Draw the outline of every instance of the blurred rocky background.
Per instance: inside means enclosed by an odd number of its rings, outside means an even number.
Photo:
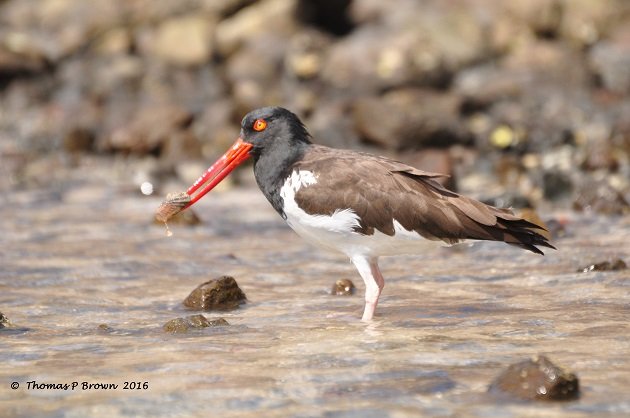
[[[510,2],[491,0],[0,0],[0,190],[6,193],[17,188],[57,187],[101,169],[104,181],[124,174],[132,185],[151,180],[161,190],[166,182],[190,183],[237,138],[240,119],[248,110],[265,105],[282,105],[301,115],[317,142],[330,146],[362,149],[396,158],[426,170],[450,174],[450,186],[500,206],[542,206],[610,214],[630,214],[630,2],[626,0],[537,0]]]

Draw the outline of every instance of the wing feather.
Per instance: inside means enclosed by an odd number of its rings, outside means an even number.
[[[315,184],[300,189],[296,194],[296,200],[302,209],[310,214],[331,215],[337,209],[352,209],[360,220],[355,232],[370,236],[376,231],[391,236],[395,234],[394,220],[409,231],[414,231],[428,239],[454,243],[464,239],[503,241],[542,254],[536,245],[554,248],[537,230],[545,230],[541,226],[517,217],[508,209],[499,209],[450,191],[433,179],[443,175],[423,171],[393,160],[352,151],[334,150],[321,146],[313,146],[305,158],[296,164],[294,169],[312,171],[317,179]]]

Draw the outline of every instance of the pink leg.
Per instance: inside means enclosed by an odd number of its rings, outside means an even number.
[[[373,318],[381,292],[384,286],[384,279],[380,271],[377,263],[378,259],[377,257],[372,257],[356,256],[351,258],[351,260],[357,269],[364,281],[366,289],[365,292],[365,306],[362,318],[363,321],[369,321]]]

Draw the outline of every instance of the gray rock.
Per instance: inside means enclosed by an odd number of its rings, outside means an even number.
[[[310,132],[316,138],[318,143],[324,145],[339,148],[357,148],[361,142],[353,123],[352,116],[345,101],[341,100],[330,100],[320,99],[320,105],[315,108],[307,121]]]
[[[557,200],[568,197],[571,195],[573,188],[573,184],[569,174],[558,170],[551,170],[553,171],[548,171],[543,174],[543,193],[545,197],[550,200]]]
[[[279,102],[280,96],[280,71],[283,66],[283,61],[289,44],[288,39],[277,34],[263,33],[257,37],[247,40],[238,51],[234,53],[226,65],[226,76],[233,87],[232,98],[235,104],[236,113],[241,117],[252,109]],[[255,58],[256,65],[251,64]]]
[[[625,30],[620,30],[610,39],[598,43],[589,51],[589,62],[595,73],[599,76],[604,87],[616,93],[623,95],[630,94],[630,29],[624,28]]]

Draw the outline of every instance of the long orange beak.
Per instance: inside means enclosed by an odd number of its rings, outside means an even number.
[[[186,192],[191,197],[190,201],[182,210],[191,206],[209,192],[227,176],[235,168],[250,157],[249,151],[251,150],[252,144],[246,143],[239,137],[231,148],[209,168],[202,176],[198,178]]]

